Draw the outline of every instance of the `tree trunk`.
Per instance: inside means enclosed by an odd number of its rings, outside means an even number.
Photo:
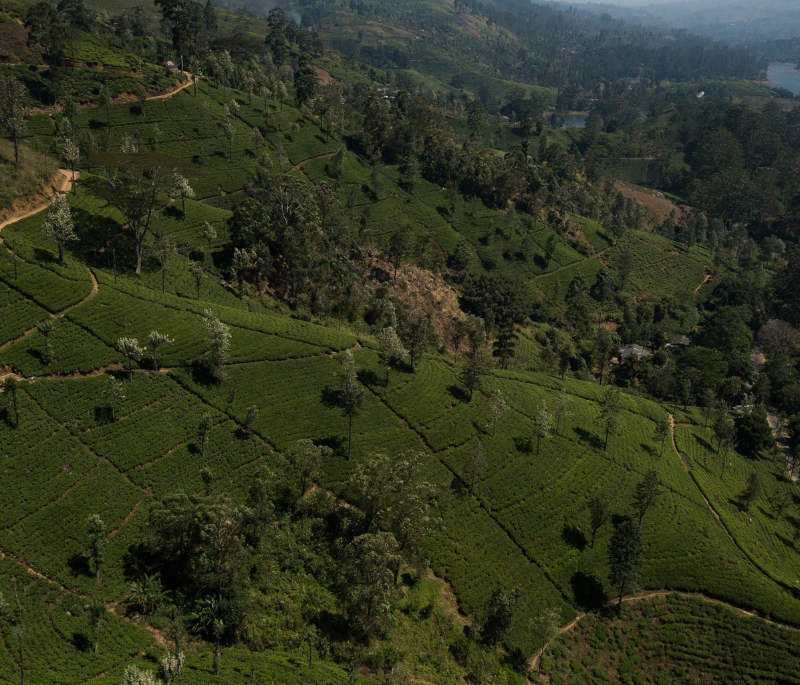
[[[59,252],[59,254],[60,266],[64,267],[64,254],[63,245],[60,241],[58,244]]]
[[[99,620],[97,625],[96,632],[96,637],[94,649],[94,653],[98,655],[99,642],[100,624]]]
[[[19,140],[18,136],[15,131],[14,138],[15,160],[15,171],[19,171]]]
[[[349,418],[349,440],[348,457],[348,461],[352,460],[351,459],[352,451],[352,413]]]
[[[620,589],[617,608],[618,616],[621,615],[621,605],[623,596],[624,588],[624,582],[620,588]]]
[[[135,273],[140,276],[141,272],[142,264],[143,242],[143,234],[142,237],[135,239],[135,248],[136,262]]]
[[[183,197],[182,200],[182,206],[183,220],[185,223],[186,218],[185,205],[185,197]]]
[[[128,357],[129,361],[129,378],[132,383],[132,358],[130,357]]]
[[[24,665],[23,648],[23,644],[22,629],[18,634],[18,644],[20,664],[20,684],[24,685],[25,680],[24,675]]]

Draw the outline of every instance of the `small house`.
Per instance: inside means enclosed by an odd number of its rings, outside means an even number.
[[[163,63],[163,65],[167,70],[172,71],[177,71],[178,69],[177,65],[172,61],[171,60],[167,60],[167,61]]]
[[[677,335],[672,338],[672,340],[665,346],[669,349],[676,352],[681,352],[691,345],[691,340],[687,336],[683,335]]]
[[[631,344],[619,349],[618,352],[618,356],[620,363],[624,363],[624,361],[630,357],[634,357],[638,360],[651,355],[651,351],[637,344]]]

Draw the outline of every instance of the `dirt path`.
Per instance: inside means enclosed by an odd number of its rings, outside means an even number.
[[[700,593],[690,593],[678,591],[658,591],[627,596],[622,599],[623,603],[651,600],[672,595],[678,595],[684,598],[690,598],[699,599],[705,602],[722,606],[738,615],[759,619],[787,630],[796,631],[800,629],[794,626],[775,621],[715,598],[709,597]],[[565,632],[569,631],[591,612],[580,614],[571,622],[560,629],[546,644],[545,651],[556,638]],[[528,660],[527,665],[529,673],[538,668],[540,651]],[[614,599],[607,601],[604,607],[614,606],[618,600]]]
[[[302,173],[302,166],[309,162],[319,159],[328,157],[333,156],[337,152],[330,152],[328,153],[323,153],[306,159],[299,162],[289,170],[289,172],[294,171],[300,170]]]
[[[194,84],[190,74],[184,71],[179,73],[183,73],[187,77],[187,81],[173,90],[163,94],[152,96],[148,96],[147,99],[148,101],[153,100],[157,100],[166,99],[171,97],[180,91]]]
[[[0,231],[7,226],[20,220],[33,215],[47,208],[50,195],[47,195],[42,201],[32,208],[21,210],[13,213],[6,219],[0,222]],[[58,171],[63,178],[57,191],[63,194],[69,193],[73,186],[72,173],[70,170],[60,168]],[[76,181],[80,176],[80,172],[76,170],[75,175]]]
[[[696,287],[693,292],[694,295],[696,295],[703,285],[708,282],[711,277],[711,274],[707,274],[701,284]]]

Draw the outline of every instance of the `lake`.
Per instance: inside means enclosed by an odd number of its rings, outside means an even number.
[[[796,65],[775,63],[768,64],[767,79],[774,83],[771,85],[787,89],[796,95],[800,94],[800,73]]]
[[[585,122],[588,114],[582,113],[570,113],[564,115],[562,128],[585,128]]]

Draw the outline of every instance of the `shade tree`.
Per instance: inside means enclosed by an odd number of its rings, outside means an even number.
[[[150,332],[148,339],[149,344],[153,351],[153,360],[154,370],[158,371],[158,348],[161,347],[171,346],[176,341],[165,334],[162,334],[155,330]]]
[[[617,610],[620,614],[623,596],[635,588],[637,579],[643,562],[643,555],[644,551],[643,538],[640,526],[631,519],[627,518],[618,525],[611,539],[608,550],[609,581],[617,591],[618,597]]]
[[[386,385],[388,388],[389,380],[389,372],[391,367],[401,361],[408,353],[401,340],[393,327],[389,326],[382,329],[379,341],[379,358],[380,362],[386,369]]]
[[[107,375],[103,390],[104,399],[111,412],[112,422],[116,420],[116,415],[121,404],[126,398],[123,383],[111,375]]]
[[[60,265],[64,267],[64,247],[65,243],[79,240],[74,230],[71,211],[65,196],[57,193],[50,197],[46,220],[42,226],[42,231],[45,236],[55,241],[58,247]]]
[[[663,498],[664,490],[657,472],[653,469],[649,469],[645,474],[641,481],[636,485],[632,506],[633,509],[638,516],[640,526],[644,516],[651,507],[655,505]]]
[[[353,419],[364,410],[366,403],[366,391],[358,381],[355,362],[352,351],[348,349],[341,356],[341,369],[338,373],[340,380],[340,385],[337,397],[337,403],[343,414],[348,420],[348,462],[352,456],[352,429]]]
[[[90,555],[95,569],[96,583],[100,583],[100,573],[104,560],[103,549],[106,539],[106,525],[98,514],[91,514],[87,521],[87,535],[90,546]]]
[[[206,338],[205,351],[202,358],[202,363],[209,375],[215,382],[219,383],[226,379],[227,375],[226,366],[229,360],[231,340],[231,335],[229,327],[221,321],[211,309],[204,309],[204,320],[206,331]]]
[[[143,348],[139,345],[137,340],[133,338],[119,338],[116,344],[116,349],[124,356],[128,359],[129,375],[131,381],[133,380],[132,367],[133,361],[140,361],[144,353]]]

